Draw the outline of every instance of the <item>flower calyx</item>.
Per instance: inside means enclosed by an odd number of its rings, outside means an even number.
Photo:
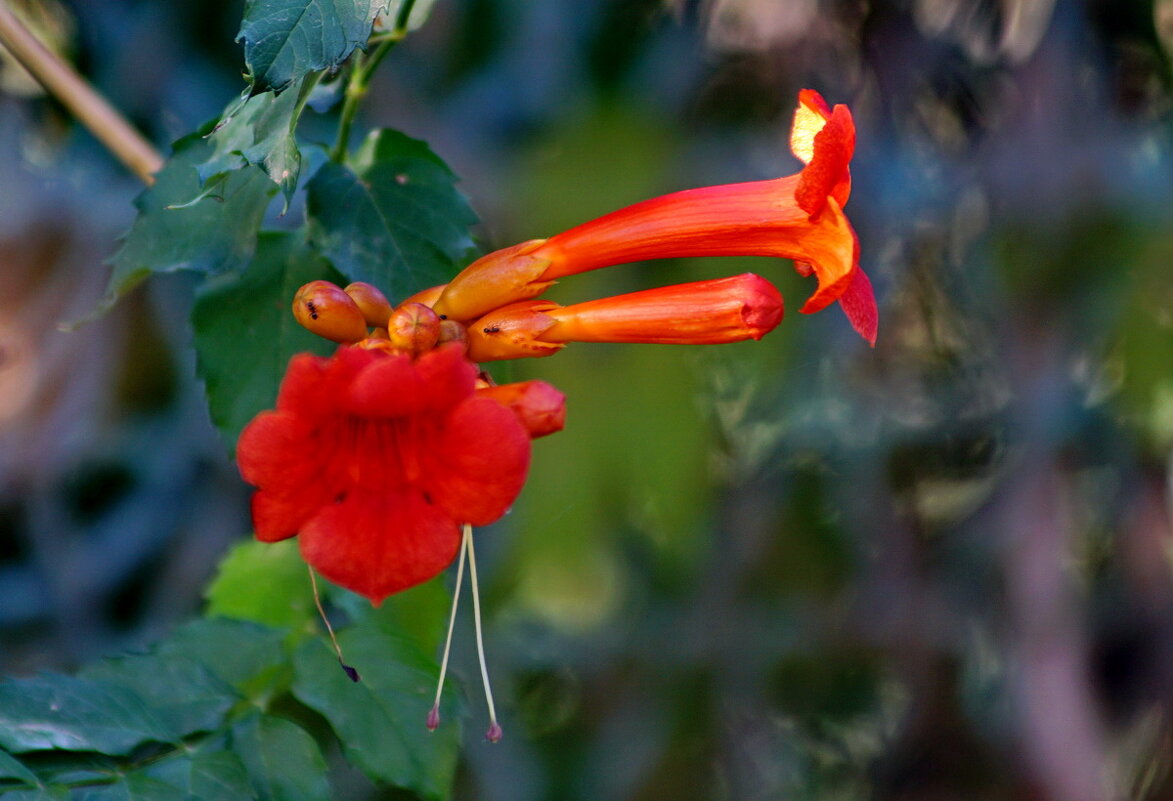
[[[469,325],[468,330],[468,357],[477,363],[491,361],[550,356],[562,349],[565,344],[543,341],[542,335],[556,324],[556,320],[546,313],[559,308],[558,304],[541,300],[526,300],[508,304],[492,311]]]

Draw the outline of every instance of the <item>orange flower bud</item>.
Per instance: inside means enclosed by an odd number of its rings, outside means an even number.
[[[392,312],[388,320],[388,336],[392,346],[402,349],[417,356],[435,347],[439,338],[441,322],[438,315],[431,309],[419,303],[404,303]]]
[[[537,380],[521,382],[476,389],[476,395],[483,397],[489,397],[513,411],[533,439],[563,430],[565,421],[565,395],[547,382]]]
[[[293,302],[293,314],[298,322],[313,333],[335,342],[350,343],[367,338],[367,328],[364,316],[356,302],[339,287],[327,281],[319,280],[307,283],[298,289]]]
[[[444,344],[450,342],[460,342],[467,346],[468,340],[468,333],[467,329],[463,324],[453,320],[445,319],[440,321],[438,342],[436,344]]]
[[[403,300],[401,306],[407,303],[419,303],[430,308],[434,307],[436,302],[446,288],[447,284],[437,286],[422,290]]]
[[[544,315],[556,323],[541,332],[540,339],[546,342],[611,342],[677,344],[719,344],[760,338],[776,327],[783,317],[782,297],[776,287],[760,276],[747,273],[739,276],[663,287],[547,310]]]
[[[363,314],[367,325],[377,327],[385,326],[392,311],[392,306],[384,294],[377,288],[369,283],[361,282],[354,282],[344,288],[345,293],[353,299]]]
[[[468,357],[474,362],[548,356],[560,350],[564,345],[539,340],[541,335],[557,321],[546,315],[546,311],[558,308],[557,304],[545,301],[531,300],[509,304],[493,311],[468,326]]]
[[[555,282],[541,279],[550,264],[549,258],[534,254],[547,240],[531,240],[484,256],[470,264],[445,288],[433,307],[440,315],[460,321],[472,320],[511,301],[534,298]]]

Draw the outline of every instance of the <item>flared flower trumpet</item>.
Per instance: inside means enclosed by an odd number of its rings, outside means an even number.
[[[258,488],[251,501],[256,538],[269,543],[297,535],[304,559],[325,577],[378,603],[387,596],[434,577],[454,560],[460,546],[462,524],[486,525],[501,516],[514,501],[524,482],[530,459],[530,433],[509,406],[476,393],[477,372],[458,344],[438,348],[413,361],[409,356],[376,348],[343,346],[330,359],[304,354],[294,357],[283,381],[275,411],[261,412],[242,432],[236,450],[243,478]]]

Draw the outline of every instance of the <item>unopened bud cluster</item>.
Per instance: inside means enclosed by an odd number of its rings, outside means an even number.
[[[421,293],[394,307],[380,290],[369,283],[355,282],[343,288],[324,280],[317,280],[303,285],[294,296],[293,314],[301,325],[316,334],[335,342],[369,348],[408,353],[416,357],[446,342],[468,342],[466,327],[454,321],[442,319],[429,305],[427,293]]]

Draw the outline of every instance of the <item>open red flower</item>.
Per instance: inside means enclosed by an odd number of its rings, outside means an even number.
[[[489,254],[470,265],[450,282],[433,306],[438,313],[460,321],[473,320],[513,302],[537,297],[559,278],[607,266],[650,259],[710,256],[758,255],[791,258],[802,275],[815,274],[819,286],[799,311],[812,314],[839,300],[852,325],[867,340],[874,344],[878,319],[870,283],[860,268],[857,236],[842,209],[850,194],[850,161],[854,153],[855,129],[850,111],[842,104],[830,109],[818,93],[806,89],[800,94],[790,141],[795,155],[807,165],[797,174],[776,179],[685,190],[636,203],[543,240],[534,240]]]
[[[434,577],[454,560],[461,543],[461,524],[485,525],[503,515],[523,487],[530,459],[530,435],[513,411],[492,398],[475,394],[476,368],[465,357],[462,345],[443,345],[415,359],[404,353],[344,345],[329,359],[302,353],[292,359],[280,389],[276,410],[262,412],[241,432],[236,455],[244,479],[258,488],[251,503],[256,537],[267,543],[298,535],[303,558],[327,578],[380,604],[384,597]]]

